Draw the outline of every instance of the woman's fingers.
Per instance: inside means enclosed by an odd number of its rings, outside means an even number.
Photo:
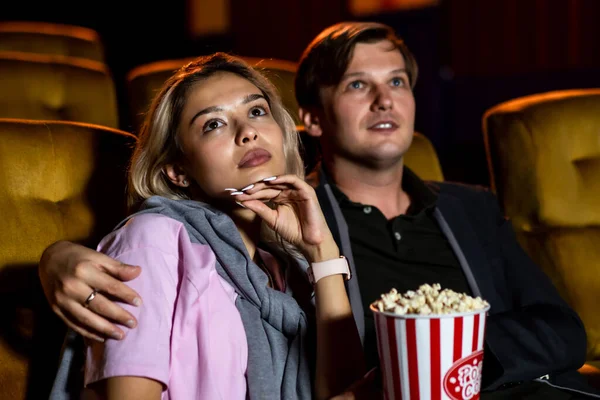
[[[276,226],[277,222],[278,213],[260,200],[248,200],[240,203],[242,206],[252,211],[260,217],[269,227],[273,228]]]
[[[265,183],[269,186],[280,185],[285,185],[290,186],[297,190],[305,192],[314,192],[314,189],[307,183],[303,180],[297,176],[292,174],[290,175],[284,175],[280,176],[273,180]]]
[[[282,194],[283,190],[279,189],[265,188],[255,192],[251,194],[241,194],[233,196],[236,201],[244,202],[250,200],[255,200],[270,201],[275,199]]]
[[[283,175],[267,181],[261,181],[247,186],[237,191],[228,190],[233,195],[244,193],[247,194],[253,194],[267,188],[286,190],[300,190],[305,191],[308,189],[313,189],[305,182],[294,175]]]
[[[328,229],[313,188],[301,179],[294,175],[284,175],[265,182],[259,182],[231,193],[234,200],[241,206],[253,211],[283,238],[288,241],[308,250],[320,245],[330,236]]]

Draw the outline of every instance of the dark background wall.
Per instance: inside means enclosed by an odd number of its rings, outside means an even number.
[[[344,20],[377,20],[391,25],[406,41],[419,61],[421,73],[415,92],[417,103],[416,128],[432,140],[440,156],[447,179],[485,185],[489,185],[481,129],[481,118],[486,109],[500,102],[516,97],[550,90],[600,86],[600,0],[441,0],[437,6],[403,11],[394,11],[360,18],[351,15],[346,0],[230,0],[230,29],[222,34],[196,38],[188,33],[188,2],[209,0],[173,0],[153,3],[149,1],[63,1],[45,2],[35,0],[15,3],[0,13],[1,20],[37,20],[81,25],[97,30],[105,43],[108,63],[116,80],[120,98],[124,101],[124,81],[126,73],[135,66],[152,61],[205,54],[215,51],[229,51],[246,56],[271,57],[297,61],[304,47],[326,26]],[[121,110],[122,129],[130,129],[127,111]]]

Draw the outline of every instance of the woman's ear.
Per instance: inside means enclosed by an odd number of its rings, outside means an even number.
[[[306,133],[310,136],[315,137],[320,137],[322,134],[322,128],[320,124],[319,119],[316,114],[312,111],[308,109],[300,108],[299,111],[300,120],[303,122]]]
[[[177,186],[183,187],[187,187],[190,185],[190,181],[188,178],[186,173],[182,167],[176,164],[168,164],[163,168],[170,181]]]

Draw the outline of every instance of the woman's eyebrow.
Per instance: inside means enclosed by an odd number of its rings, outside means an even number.
[[[219,106],[211,106],[206,108],[205,108],[200,111],[193,116],[189,124],[191,126],[195,120],[197,118],[203,115],[215,112],[223,111],[223,108]],[[264,99],[266,102],[266,98],[261,94],[254,93],[256,94],[250,94],[244,97],[242,104],[247,104],[254,101],[260,99]]]

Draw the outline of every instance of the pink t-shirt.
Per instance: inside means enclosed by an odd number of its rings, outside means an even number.
[[[247,341],[241,318],[235,304],[237,294],[231,286],[218,275],[215,266],[215,255],[209,246],[191,243],[186,230],[180,222],[158,214],[144,214],[133,218],[122,228],[106,236],[98,246],[98,250],[124,263],[141,266],[142,272],[139,277],[127,283],[141,295],[143,303],[139,308],[120,304],[138,319],[138,327],[134,329],[124,328],[127,337],[120,341],[109,339],[104,343],[92,343],[86,349],[85,384],[116,376],[139,376],[153,379],[163,383],[162,399],[244,399],[246,395]],[[264,254],[264,259],[272,271],[278,270],[275,259]],[[281,288],[282,282],[277,278],[276,286]],[[279,278],[282,274],[271,274]]]

